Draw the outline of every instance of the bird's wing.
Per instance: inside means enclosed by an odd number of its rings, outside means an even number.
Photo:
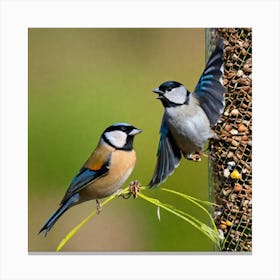
[[[208,61],[206,66],[199,80],[193,93],[193,96],[199,101],[200,105],[206,114],[209,120],[211,126],[217,123],[223,111],[224,107],[224,97],[225,89],[222,84],[221,79],[223,72],[223,39],[220,39],[217,44],[215,49]]]
[[[97,149],[92,155],[90,158],[80,170],[78,174],[74,177],[67,190],[66,193],[61,202],[61,204],[65,202],[67,200],[75,193],[76,193],[82,189],[90,183],[91,183],[99,178],[104,176],[108,173],[110,164],[111,154],[112,153],[106,153],[105,156],[101,153],[100,152],[99,154]]]
[[[160,138],[157,155],[157,161],[154,173],[149,185],[150,188],[160,185],[164,181],[166,180],[169,175],[171,175],[174,170],[179,164],[181,157],[181,153],[179,148],[176,144],[167,125],[166,120],[164,115],[162,122],[160,132]]]

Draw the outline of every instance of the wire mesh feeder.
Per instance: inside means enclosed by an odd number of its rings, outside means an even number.
[[[208,57],[215,46],[216,39],[222,36],[225,40],[224,50],[225,68],[223,79],[223,83],[227,90],[225,98],[225,109],[220,121],[213,129],[221,139],[218,140],[211,140],[209,144],[210,149],[209,166],[209,183],[211,200],[217,204],[214,210],[214,219],[223,241],[221,251],[252,251],[252,81],[251,77],[252,69],[252,30],[249,28],[219,28],[215,29],[207,29],[206,33],[207,53]]]

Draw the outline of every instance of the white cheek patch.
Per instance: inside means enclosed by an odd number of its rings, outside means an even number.
[[[184,103],[186,99],[186,90],[183,85],[179,87],[175,88],[165,94],[165,97],[170,101],[177,104],[184,104]]]
[[[118,131],[113,131],[107,132],[104,134],[107,140],[114,146],[118,148],[122,148],[126,144],[127,136],[125,132],[120,131],[116,130]]]

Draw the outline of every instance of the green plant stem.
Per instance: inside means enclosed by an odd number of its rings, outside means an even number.
[[[212,229],[192,216],[182,211],[175,209],[171,206],[170,205],[162,204],[159,200],[152,198],[146,196],[141,193],[138,193],[138,196],[147,201],[157,206],[162,208],[171,213],[188,222],[202,233],[212,240],[214,243],[219,244],[219,236],[216,231]]]
[[[189,223],[209,238],[213,242],[219,246],[220,246],[220,238],[212,217],[205,207],[204,208],[201,204],[211,205],[212,203],[206,201],[202,201],[198,199],[192,197],[169,189],[162,188],[163,191],[169,192],[177,195],[191,202],[202,210],[207,213],[210,218],[213,228],[213,229],[194,217],[187,213],[177,209],[171,205],[165,204],[154,198],[149,197],[145,195],[141,192],[137,193],[138,197],[139,197],[173,214]],[[66,244],[77,232],[80,229],[98,212],[94,210],[65,236],[56,248],[56,252],[59,252]],[[114,199],[118,196],[131,194],[129,186],[128,187],[120,191],[118,195],[114,194],[107,198],[101,205],[103,207]],[[140,191],[142,191],[148,187],[142,186]]]
[[[203,203],[209,205],[214,205],[216,204],[205,201],[202,201],[187,195],[180,193],[176,191],[164,188],[160,188],[164,191],[172,193],[182,197],[190,201],[197,206],[203,210],[209,217],[214,230],[218,231],[217,230],[216,227],[215,222],[212,216],[207,209],[200,204],[201,203]]]
[[[94,210],[80,223],[68,233],[64,239],[60,242],[56,249],[56,252],[62,251],[61,250],[65,245],[77,232],[80,229],[95,215],[97,211],[95,210]],[[117,196],[114,194],[109,197],[102,203],[101,204],[102,207],[109,203],[112,200]]]

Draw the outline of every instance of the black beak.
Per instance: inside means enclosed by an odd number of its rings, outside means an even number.
[[[158,88],[155,89],[151,92],[157,93],[155,94],[159,94],[158,95],[157,99],[163,99],[164,97],[164,92],[162,91]]]

